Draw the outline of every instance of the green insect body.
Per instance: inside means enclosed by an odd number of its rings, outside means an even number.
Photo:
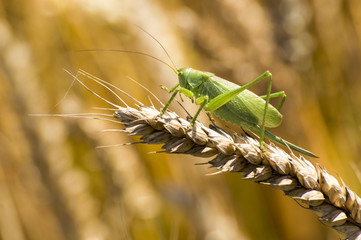
[[[183,68],[177,70],[179,83],[167,92],[173,92],[172,96],[163,109],[161,115],[165,113],[166,110],[176,95],[179,92],[192,99],[200,106],[192,121],[194,123],[202,109],[208,112],[212,112],[218,117],[226,121],[241,127],[254,133],[260,137],[260,146],[263,150],[262,142],[266,138],[282,145],[287,146],[298,152],[311,157],[316,157],[313,153],[286,141],[264,129],[278,127],[282,121],[282,116],[279,110],[281,108],[286,96],[284,92],[280,92],[271,94],[271,90],[272,74],[267,71],[263,74],[249,83],[242,86],[238,85],[216,76],[212,73],[199,71],[191,68]],[[268,92],[266,96],[259,96],[246,89],[265,78],[269,78]],[[269,99],[273,97],[281,97],[283,98],[278,109],[269,104]]]

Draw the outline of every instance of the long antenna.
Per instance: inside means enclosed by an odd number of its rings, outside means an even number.
[[[171,62],[174,68],[177,69],[177,68],[174,63],[172,59],[169,54],[165,48],[158,39],[157,39],[151,34],[147,31],[141,27],[135,24],[133,24],[149,36],[154,40],[156,41],[166,54],[168,58]]]
[[[73,50],[76,52],[95,52],[99,51],[106,52],[118,52],[129,53],[141,55],[149,57],[154,59],[164,64],[170,68],[177,74],[178,74],[177,68],[173,67],[164,61],[160,59],[149,54],[137,51],[126,50],[108,49],[83,49],[81,50]]]

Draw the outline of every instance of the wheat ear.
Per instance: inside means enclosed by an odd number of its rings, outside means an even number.
[[[243,179],[252,180],[258,183],[268,185],[283,192],[304,207],[314,212],[322,223],[335,230],[345,239],[361,239],[361,199],[349,188],[319,165],[313,164],[301,156],[290,155],[276,146],[266,144],[266,153],[261,152],[257,140],[246,134],[235,134],[231,135],[219,128],[209,128],[198,122],[190,128],[190,122],[177,116],[174,112],[168,112],[160,118],[159,113],[154,107],[141,106],[137,109],[129,107],[119,107],[113,116],[124,124],[124,131],[131,135],[141,136],[141,142],[147,144],[162,144],[163,152],[175,154],[188,154],[199,157],[214,157],[207,163],[219,170],[215,173],[228,172],[234,172],[243,173]]]

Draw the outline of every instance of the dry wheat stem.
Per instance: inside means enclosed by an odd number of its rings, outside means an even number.
[[[322,223],[335,230],[345,239],[361,239],[361,199],[349,188],[319,165],[313,164],[302,156],[297,157],[293,154],[288,154],[277,146],[265,144],[266,152],[261,152],[257,140],[246,134],[235,134],[231,135],[216,127],[209,128],[198,122],[192,128],[189,121],[179,117],[173,112],[169,111],[160,118],[159,113],[154,107],[141,106],[137,109],[129,107],[121,107],[114,113],[114,117],[119,120],[125,126],[124,131],[130,135],[139,136],[142,143],[149,144],[162,144],[162,148],[166,153],[181,154],[188,154],[199,157],[214,157],[206,163],[219,170],[215,173],[230,172],[243,173],[243,179],[252,180],[261,184],[269,185],[276,189],[283,191],[285,195],[292,198],[302,206],[313,211]]]

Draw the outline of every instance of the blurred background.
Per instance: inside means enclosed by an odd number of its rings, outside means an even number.
[[[75,74],[79,68],[119,87],[146,104],[150,105],[147,92],[129,79],[130,77],[147,87],[163,101],[167,101],[169,94],[159,88],[161,84],[171,87],[177,83],[177,77],[168,67],[152,59],[138,55],[112,52],[75,52],[82,49],[120,49],[144,52],[171,63],[160,46],[135,25],[141,26],[163,44],[177,67],[191,67],[210,72],[241,85],[246,83],[268,70],[273,73],[273,91],[285,90],[288,97],[282,110],[284,117],[282,125],[272,131],[276,134],[311,151],[320,157],[316,161],[334,174],[338,174],[349,187],[360,194],[361,110],[360,48],[361,44],[361,2],[356,0],[305,0],[256,1],[252,0],[73,0],[1,0],[0,6],[0,239],[8,240],[117,239],[324,239],[337,239],[337,235],[317,221],[317,217],[286,197],[279,191],[242,180],[240,174],[205,175],[216,171],[205,166],[194,166],[205,159],[149,153],[160,150],[159,146],[130,145],[115,148],[95,149],[99,146],[137,141],[121,133],[100,132],[105,129],[116,128],[121,126],[98,120],[28,116],[37,113],[71,113],[106,112],[93,107],[110,107],[77,84],[72,85],[72,78],[64,69]],[[122,104],[102,88],[85,79],[87,85],[109,100]],[[266,81],[253,86],[252,90],[258,94],[266,94]],[[170,107],[182,116],[187,116],[175,102]],[[197,109],[186,100],[184,104],[192,114]],[[204,112],[199,120],[206,123],[207,119]],[[134,102],[127,98],[126,102],[134,107]]]

